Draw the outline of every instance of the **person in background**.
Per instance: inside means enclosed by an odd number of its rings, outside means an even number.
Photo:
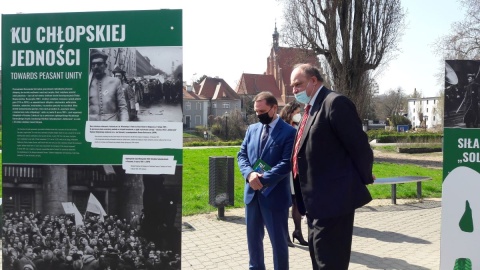
[[[477,128],[478,126],[480,114],[479,113],[480,90],[480,86],[475,80],[477,75],[473,74],[467,74],[468,83],[465,89],[465,93],[464,98],[462,102],[465,106],[464,122],[467,128]]]
[[[136,114],[135,105],[137,101],[134,90],[133,89],[128,83],[126,76],[125,77],[126,71],[122,70],[118,65],[112,72],[115,78],[119,79],[121,82],[121,86],[122,90],[124,93],[128,113],[129,117],[129,121],[135,120],[136,116]]]
[[[295,193],[293,185],[293,179],[290,174],[290,182],[292,198],[292,218],[294,222],[294,230],[292,234],[292,240],[289,239],[289,243],[288,243],[290,247],[294,247],[292,241],[295,242],[295,238],[302,246],[308,246],[308,242],[304,240],[301,228],[301,224],[302,216],[299,212],[295,198]],[[294,100],[286,104],[284,108],[280,112],[279,117],[287,123],[298,129],[298,125],[301,119],[300,108],[300,104]]]

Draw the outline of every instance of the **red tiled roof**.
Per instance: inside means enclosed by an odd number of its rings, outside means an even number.
[[[240,95],[255,95],[263,91],[268,91],[272,93],[276,98],[279,103],[284,103],[281,96],[281,92],[276,83],[275,79],[273,75],[253,74],[243,73],[235,91]]]
[[[276,83],[273,75],[253,74],[243,73],[239,84],[237,87],[236,92],[239,94],[255,95],[260,92],[265,91],[269,91],[276,96],[280,96],[281,94],[279,89]]]
[[[208,99],[217,100],[239,100],[240,96],[221,78],[215,78],[207,77],[200,83],[200,87],[198,91],[198,95],[204,97]]]
[[[183,99],[188,100],[207,100],[207,98],[200,96],[196,94],[192,91],[187,91],[184,87],[183,89]]]
[[[278,47],[276,51],[272,48],[271,53],[269,58],[275,54],[278,64],[279,68],[281,68],[281,74],[283,83],[286,87],[286,95],[293,95],[292,91],[292,87],[290,87],[290,76],[294,65],[298,63],[309,63],[314,65],[318,67],[319,63],[317,56],[311,50],[307,50],[299,48]]]

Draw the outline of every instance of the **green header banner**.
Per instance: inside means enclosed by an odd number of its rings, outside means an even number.
[[[480,135],[478,129],[445,128],[444,131],[444,180],[452,170],[460,166],[467,167],[479,172],[480,172]]]
[[[151,156],[168,156],[177,161],[177,166],[182,164],[182,135],[183,131],[181,106],[182,76],[182,10],[147,10],[143,11],[123,11],[101,12],[2,15],[3,163],[10,164],[125,164],[126,157]],[[160,98],[169,106],[161,109],[152,107]],[[115,74],[120,74],[121,84],[114,80]],[[99,75],[98,67],[103,68],[104,78]],[[97,59],[102,63],[93,63]]]

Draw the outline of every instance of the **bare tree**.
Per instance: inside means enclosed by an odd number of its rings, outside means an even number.
[[[234,110],[229,113],[228,117],[224,115],[222,116],[213,117],[212,122],[211,131],[214,135],[227,140],[243,139],[247,128],[244,118],[240,110]]]
[[[439,129],[443,128],[444,124],[444,119],[445,95],[445,91],[441,90],[437,93],[440,98],[436,108],[435,114],[436,112],[436,117],[439,117],[440,121],[441,119],[441,124],[436,127],[438,129]]]
[[[385,119],[390,117],[394,115],[398,115],[400,111],[404,109],[405,105],[407,102],[407,98],[405,94],[403,89],[399,87],[399,88],[395,89],[391,89],[382,95],[378,95],[374,97],[375,109],[376,116],[380,119]]]
[[[322,55],[328,64],[325,68],[331,71],[332,79],[335,90],[344,94],[354,101],[361,116],[364,117],[363,111],[367,110],[369,93],[368,85],[371,80],[369,72],[377,68],[386,59],[388,54],[394,52],[397,48],[400,36],[403,32],[405,14],[401,6],[400,0],[284,0],[284,15],[286,23],[283,30],[284,34],[283,39],[289,46],[311,49],[318,55]]]
[[[463,17],[464,20],[453,23],[451,29],[452,29],[451,33],[439,38],[435,45],[435,51],[446,59],[480,59],[480,2],[477,0],[459,0],[460,4],[466,9],[466,16]]]

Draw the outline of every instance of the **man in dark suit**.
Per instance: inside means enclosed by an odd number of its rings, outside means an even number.
[[[237,157],[240,170],[246,181],[244,195],[248,247],[249,251],[249,269],[265,269],[263,243],[264,233],[264,226],[266,226],[272,245],[274,265],[274,269],[288,269],[288,210],[291,205],[291,193],[288,175],[291,170],[290,158],[293,146],[293,142],[296,130],[277,116],[278,105],[276,98],[269,92],[261,92],[254,99],[254,109],[260,122],[249,126]],[[260,160],[272,168],[265,171],[256,171],[254,165]]]
[[[348,269],[350,257],[355,209],[364,205],[373,200],[365,185],[373,183],[374,178],[372,174],[373,154],[368,142],[368,137],[362,129],[362,124],[354,105],[348,98],[332,91],[323,86],[323,80],[318,69],[309,64],[296,65],[291,75],[291,83],[296,99],[307,106],[296,136],[294,150],[292,154],[292,172],[294,176],[295,194],[299,194],[297,201],[300,212],[306,214],[309,227],[309,237],[308,242],[313,269],[332,269],[337,270]]]

